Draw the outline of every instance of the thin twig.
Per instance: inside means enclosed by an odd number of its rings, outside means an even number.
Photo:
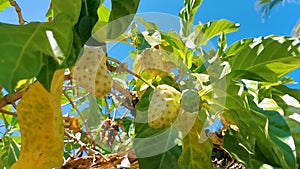
[[[109,106],[108,101],[107,103],[107,98],[103,98],[105,99],[105,104],[107,111],[108,118],[111,119],[110,115]]]
[[[145,80],[139,75],[133,72],[128,69],[125,69],[126,72],[133,75],[141,80],[148,85],[153,89],[155,89],[155,85],[154,87],[151,83],[149,83]]]
[[[107,59],[116,63],[120,65],[121,64],[123,63],[121,62],[120,61],[116,59],[111,57],[107,57]]]
[[[132,115],[135,117],[136,116],[136,112],[134,107],[133,107],[132,103],[131,103],[125,99],[123,99],[115,93],[113,92],[111,92],[118,101],[122,102],[122,106],[123,106],[129,110],[130,110]]]
[[[82,120],[85,126],[86,130],[86,131],[88,134],[89,135],[90,135],[90,138],[94,138],[89,134],[91,134],[90,130],[87,123],[86,122],[86,121],[81,112],[78,108],[74,103],[72,100],[64,90],[63,89],[63,93],[72,106],[76,111]]]
[[[127,109],[120,119],[121,120],[123,120],[126,116],[127,115],[129,110]]]
[[[88,93],[84,95],[80,97],[79,97],[72,101],[72,102],[76,103],[77,102],[83,98],[88,96],[90,94]],[[60,106],[63,107],[67,105],[71,104],[70,101],[69,103],[65,103]]]
[[[18,15],[19,20],[19,24],[22,25],[26,24],[25,23],[24,18],[23,20],[21,9],[15,0],[9,0],[10,4],[10,5],[14,7]]]
[[[149,83],[139,75],[124,67],[123,66],[124,71],[136,77],[141,80],[153,89],[155,89],[155,87],[150,83]],[[108,57],[108,60],[110,60],[120,65],[123,64],[121,62],[114,58]]]
[[[78,140],[75,136],[70,133],[66,131],[64,131],[64,132],[68,137],[72,139],[80,145],[80,147],[85,148],[94,153],[94,154],[98,154],[102,156],[105,160],[110,161],[110,159],[109,159],[101,154],[101,153],[93,149],[91,149],[88,147],[87,147],[85,143],[80,140]]]
[[[17,116],[17,113],[12,112],[2,109],[0,109],[0,113],[10,115]]]
[[[115,107],[114,110],[112,120],[115,120],[116,114],[117,109]]]

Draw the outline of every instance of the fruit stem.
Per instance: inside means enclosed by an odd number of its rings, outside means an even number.
[[[153,89],[155,89],[155,86],[154,86],[150,83],[145,80],[139,75],[127,69],[126,68],[126,72],[133,75],[141,80],[148,85]]]
[[[120,65],[122,62],[120,62],[120,61],[116,59],[111,57],[107,57],[107,59],[116,63]]]
[[[153,89],[155,89],[155,86],[154,86],[148,82],[139,75],[126,68],[124,68],[124,71],[136,77],[141,80]],[[121,64],[123,63],[118,60],[114,58],[108,57],[107,58],[107,59],[116,63],[120,65]]]

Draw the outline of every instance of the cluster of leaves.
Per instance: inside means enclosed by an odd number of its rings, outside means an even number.
[[[298,133],[300,126],[299,112],[300,108],[300,90],[288,88],[286,84],[294,81],[290,78],[285,78],[286,74],[300,67],[300,38],[273,36],[243,39],[227,47],[225,34],[237,31],[239,25],[227,20],[219,20],[193,26],[195,13],[201,4],[202,0],[185,0],[184,6],[179,15],[181,26],[180,34],[173,31],[164,32],[154,23],[138,18],[132,23],[140,0],[123,1],[111,0],[112,6],[111,11],[103,5],[103,1],[93,0],[62,2],[53,0],[48,17],[54,17],[53,21],[48,23],[29,23],[23,26],[0,24],[0,48],[3,56],[0,63],[0,83],[9,93],[15,93],[28,86],[32,89],[35,83],[22,83],[21,87],[17,83],[24,79],[36,78],[48,91],[52,90],[51,81],[56,70],[74,67],[77,57],[85,44],[96,46],[102,46],[111,41],[123,42],[137,48],[129,53],[134,61],[133,71],[127,69],[126,64],[112,59],[107,64],[110,73],[119,83],[115,83],[109,97],[97,98],[87,95],[82,96],[83,89],[75,89],[70,76],[65,82],[70,88],[63,88],[62,104],[71,102],[74,112],[82,119],[66,117],[68,123],[65,127],[65,160],[72,154],[78,155],[74,150],[81,150],[88,147],[87,154],[98,152],[102,154],[125,150],[117,147],[129,145],[117,143],[115,140],[120,130],[132,141],[140,168],[198,168],[214,168],[211,160],[213,147],[217,145],[231,154],[230,155],[248,168],[270,167],[287,169],[294,168],[300,163],[300,137]],[[153,88],[161,84],[166,84],[182,92],[186,89],[195,89],[201,102],[199,111],[178,118],[178,124],[164,129],[155,129],[140,120],[146,118]],[[23,146],[41,140],[29,139],[31,134],[52,131],[58,135],[64,128],[62,123],[55,126],[52,123],[46,127],[33,127],[28,134],[25,129],[36,125],[32,121],[22,125],[19,117],[1,114],[6,128],[0,144],[1,152],[0,167],[10,168],[19,156],[20,137],[10,135],[21,128]],[[138,66],[139,56],[149,48],[153,51],[160,50],[169,54],[163,61],[175,65],[177,72],[148,71]],[[221,119],[225,133],[223,138],[216,140],[208,134],[202,134],[210,119]],[[50,110],[42,112],[50,114],[39,115],[36,104],[43,107],[38,110],[49,109],[49,104],[43,105],[37,100],[29,106],[33,111],[25,117],[40,120],[39,124],[54,112]],[[209,40],[218,35],[218,50],[204,50]],[[121,117],[111,116],[109,112],[114,112],[122,106],[132,112],[127,118],[124,112]],[[44,140],[45,152],[53,147],[51,140]],[[23,97],[17,105],[17,113],[24,111],[19,105],[27,100]],[[89,106],[80,112],[76,106],[84,105],[87,102]],[[107,147],[95,140],[102,140],[107,136]],[[132,74],[138,78],[128,80],[127,74]],[[15,111],[11,106],[6,106],[5,111]],[[35,97],[47,102],[44,98],[35,93]],[[141,32],[139,24],[143,26],[145,31]],[[6,1],[1,1],[0,6],[5,5]],[[192,124],[189,128],[184,128],[188,123]],[[21,149],[21,154],[29,151]],[[147,59],[147,63],[156,61]],[[136,94],[128,93],[129,89]],[[137,97],[134,102],[132,96]],[[38,152],[33,148],[31,152]],[[84,126],[82,130],[79,123]],[[129,32],[125,32],[129,26]]]

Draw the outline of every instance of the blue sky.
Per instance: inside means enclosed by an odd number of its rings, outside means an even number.
[[[291,35],[291,32],[294,26],[300,19],[300,3],[287,3],[278,6],[273,9],[269,18],[262,20],[261,14],[257,8],[255,0],[232,0],[228,1],[222,0],[203,0],[203,2],[195,17],[195,25],[199,22],[205,23],[212,20],[227,19],[240,24],[240,28],[237,32],[227,35],[227,40],[230,45],[233,42],[244,38],[253,37],[266,36],[271,34],[280,35]],[[183,5],[183,0],[141,0],[138,12],[157,12],[166,13],[174,15],[177,15]],[[49,3],[48,1],[34,0],[16,0],[22,9],[24,19],[29,22],[32,21],[43,21],[47,18],[44,17],[48,7]],[[18,20],[14,8],[11,7],[0,13],[0,22],[4,22],[17,24]],[[296,81],[300,82],[300,69],[290,74]],[[289,86],[300,88],[300,84]]]

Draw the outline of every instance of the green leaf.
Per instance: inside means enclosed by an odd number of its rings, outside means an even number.
[[[101,32],[102,31],[101,28],[108,23],[110,14],[110,10],[105,6],[103,5],[104,4],[100,5],[97,11],[98,16],[98,20],[94,26],[93,31],[93,36],[96,36],[97,38],[97,34]],[[102,36],[101,34],[100,36]]]
[[[224,33],[223,33],[219,36],[218,41],[218,46],[217,55],[221,57],[219,58],[223,58],[225,54],[226,53],[224,53],[227,46],[226,37]]]
[[[297,163],[298,165],[300,162],[300,123],[297,121],[291,118],[285,118],[286,121],[291,131],[293,139],[294,140],[296,149],[294,150],[296,151]]]
[[[135,123],[135,127],[137,135],[134,139],[134,143],[133,146],[139,162],[139,167],[145,169],[151,169],[155,168],[160,169],[170,169],[168,168],[180,169],[177,163],[177,161],[181,153],[181,148],[176,145],[175,141],[178,137],[178,133],[175,129],[171,127],[171,128],[165,131],[159,131],[151,128],[145,123]]]
[[[102,3],[98,0],[83,0],[82,3],[80,15],[78,20],[75,26],[75,29],[81,40],[81,43],[84,44],[90,39],[92,34],[92,30],[94,26],[98,20],[98,8],[101,4]]]
[[[192,66],[192,61],[194,53],[194,50],[189,50],[185,56],[185,60],[184,58],[185,64],[188,66],[186,67],[190,69]]]
[[[135,109],[136,107],[137,111],[142,111],[140,112],[147,111],[149,106],[150,100],[150,95],[153,91],[153,89],[152,88],[148,88],[142,96],[139,101],[135,106]]]
[[[276,93],[280,92],[282,95],[282,96],[286,94],[287,94],[293,97],[299,101],[300,103],[300,90],[298,89],[292,89],[284,85],[280,85],[272,87],[278,92]]]
[[[181,39],[179,35],[174,31],[171,30],[167,33],[162,33],[161,36],[162,34],[162,39],[166,40],[171,46],[175,48],[183,51],[187,51],[188,48],[186,47],[184,43]]]
[[[45,81],[40,81],[48,90],[51,82],[53,71],[56,69],[64,67],[65,62],[71,54],[71,51],[73,43],[73,36],[72,27],[76,22],[79,14],[81,2],[78,0],[74,1],[69,0],[64,2],[55,0],[53,2],[54,16],[55,20],[51,23],[32,23],[22,26],[4,24],[0,24],[0,35],[2,39],[0,43],[0,49],[2,51],[2,58],[0,62],[0,73],[5,76],[0,76],[0,84],[4,86],[11,93],[18,80],[34,77],[38,75],[43,76],[48,76]],[[49,59],[54,60],[54,64],[48,66]]]
[[[234,83],[236,84],[228,82],[227,92],[225,108],[229,110],[222,113],[227,122],[233,123],[239,127],[239,132],[233,135],[236,138],[229,138],[227,141],[225,136],[225,147],[230,153],[235,154],[236,158],[243,162],[247,167],[251,168],[259,163],[264,164],[268,164],[276,167],[280,166],[285,169],[291,168],[295,168],[295,158],[293,155],[292,149],[293,145],[289,128],[281,115],[275,111],[265,111],[257,107],[253,101],[253,98],[249,97],[243,90],[244,86],[236,82]],[[233,145],[229,142],[235,140],[239,142],[239,146],[230,147]]]
[[[293,151],[295,147],[295,146],[290,129],[284,118],[276,111],[265,111],[261,109],[255,108],[256,110],[266,116],[268,120],[268,132],[271,139],[270,141],[272,141],[277,148],[272,150],[275,151],[275,155],[273,159],[279,158],[279,162],[283,168],[295,168],[296,166],[296,162],[294,154],[293,156]],[[264,142],[263,141],[261,145],[259,144],[261,150],[263,151],[263,147],[270,144]]]
[[[112,7],[111,12],[109,19],[109,23],[107,37],[109,39],[113,39],[117,38],[121,35],[126,31],[128,27],[131,23],[138,8],[138,7],[140,0],[111,0]]]
[[[242,163],[248,168],[260,168],[263,164],[264,166],[264,162],[261,162],[264,157],[260,157],[258,156],[259,159],[256,158],[257,154],[255,157],[252,152],[249,152],[244,146],[245,143],[241,141],[244,139],[242,138],[246,135],[241,135],[240,133],[230,130],[229,131],[230,134],[226,134],[224,138],[224,146],[230,148],[229,150],[228,150],[233,157]]]
[[[184,2],[184,6],[182,10],[179,13],[180,18],[181,26],[180,34],[185,37],[188,37],[191,31],[191,29],[193,25],[194,20],[194,16],[202,2],[202,0],[185,0]]]
[[[101,119],[102,115],[101,110],[99,108],[97,101],[94,97],[90,96],[88,96],[89,105],[90,106],[82,111],[82,116],[83,114],[84,119],[87,119],[87,123],[89,128],[91,129],[95,129],[99,127],[101,123]]]
[[[6,168],[10,168],[18,159],[20,151],[20,145],[17,144],[10,136],[4,135],[3,135],[2,139],[3,143],[3,146],[1,152],[1,160],[4,164]]]
[[[10,6],[10,4],[9,0],[0,0],[0,12],[4,10],[5,9]]]
[[[133,23],[131,26],[131,31],[130,29],[131,34],[131,38],[133,42],[137,47],[137,51],[138,53],[142,51],[147,48],[150,48],[151,46],[147,41],[143,35],[139,30],[136,23]]]
[[[247,39],[244,39],[236,42],[232,44],[232,45],[227,48],[226,53],[226,58],[229,58],[234,56],[238,54],[237,53],[241,52],[245,47],[246,46],[247,46],[253,42],[253,39],[251,38]]]
[[[124,131],[124,132],[129,133],[132,127],[132,125],[134,121],[133,119],[129,117],[125,117],[122,121],[121,123],[125,130]]]
[[[239,27],[239,24],[236,24],[230,21],[223,19],[220,20],[208,22],[207,24],[200,24],[196,26],[195,25],[194,32],[195,33],[194,35],[195,39],[194,42],[196,46],[205,45],[209,40],[215,36],[219,35],[223,33],[224,34],[237,31]]]
[[[180,157],[178,162],[181,168],[184,169],[198,169],[203,168],[208,169],[212,169],[211,157],[213,146],[210,140],[209,139],[206,141],[202,143],[199,142],[198,138],[202,128],[203,128],[203,124],[200,120],[196,120],[195,124],[194,125],[188,134],[183,138],[182,147],[182,153]]]
[[[4,86],[11,93],[18,80],[29,78],[33,77],[38,75],[43,65],[43,55],[47,55],[46,57],[52,54],[52,50],[50,45],[47,39],[43,25],[38,23],[31,23],[24,26],[17,26],[2,24],[0,24],[0,35],[2,39],[0,43],[0,49],[2,52],[2,58],[0,64],[0,72],[3,76],[0,77],[0,84]],[[14,39],[10,38],[14,36]]]
[[[0,157],[0,168],[3,168],[4,169],[5,166],[4,163]]]
[[[165,153],[150,157],[146,158],[138,158],[139,166],[142,169],[171,169],[169,168],[176,169],[180,169],[180,168],[177,163],[177,159],[179,158],[181,151],[180,147],[176,146],[174,147],[168,151],[165,152]]]
[[[142,18],[137,16],[137,17],[134,18],[139,22],[151,33],[155,31],[159,31],[160,30],[158,25],[152,22],[149,22]]]
[[[234,48],[238,47],[238,52],[229,61],[231,68],[231,72],[233,73],[236,71],[243,71],[251,73],[256,73],[262,78],[266,81],[271,82],[276,82],[283,76],[299,67],[300,67],[300,42],[298,38],[292,38],[277,36],[270,36],[265,38],[247,39],[242,43],[237,41],[237,44],[233,44]],[[252,75],[244,74],[247,79],[256,79]]]

